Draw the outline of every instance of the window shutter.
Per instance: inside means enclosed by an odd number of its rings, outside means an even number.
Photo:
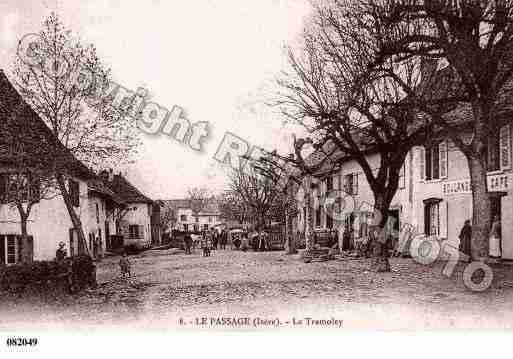
[[[7,175],[5,174],[0,174],[0,204],[2,203],[6,203],[7,201]]]
[[[430,161],[428,162],[432,163],[432,169],[430,179],[439,179],[440,177],[440,171],[439,150],[439,144],[437,144],[432,147],[431,152]]]
[[[405,166],[406,164],[405,161],[401,167],[399,175],[399,188],[404,190],[406,182],[405,173]]]
[[[439,221],[440,225],[439,232],[439,237],[445,239],[449,238],[448,237],[448,201],[444,201],[439,203]]]
[[[21,263],[23,260],[22,255],[23,249],[22,251],[23,243],[21,235],[16,237],[17,243],[17,263]]]
[[[442,141],[439,145],[438,150],[439,148],[439,164],[440,178],[446,178],[447,176],[447,147],[447,143],[446,141]]]
[[[358,193],[358,173],[354,173],[353,178],[353,195],[357,195]]]
[[[0,264],[4,264],[6,263],[6,259],[5,255],[6,251],[5,250],[5,246],[6,236],[4,235],[0,235]]]
[[[507,169],[511,169],[511,148],[510,131],[509,124],[500,128],[500,166],[501,170]]]
[[[419,151],[420,167],[420,178],[421,180],[425,180],[426,178],[426,156],[424,147],[420,147]]]

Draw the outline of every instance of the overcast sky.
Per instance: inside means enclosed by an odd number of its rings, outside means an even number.
[[[14,60],[17,42],[24,34],[40,31],[42,19],[54,10],[59,14],[67,27],[79,35],[83,43],[93,43],[106,66],[112,68],[114,80],[126,87],[134,90],[141,85],[149,90],[154,101],[170,109],[177,104],[185,109],[191,122],[208,121],[212,126],[212,137],[205,143],[206,151],[200,154],[166,136],[160,135],[142,135],[143,145],[134,165],[127,170],[129,179],[152,198],[176,198],[183,197],[187,187],[205,185],[218,192],[225,187],[226,171],[212,158],[226,131],[232,132],[255,145],[270,149],[277,147],[284,151],[290,142],[291,126],[284,126],[279,116],[259,103],[274,76],[287,66],[282,46],[295,41],[310,10],[307,0],[229,0],[137,1],[105,0],[73,1],[1,0],[0,5],[1,16],[0,35],[0,67],[7,68]]]

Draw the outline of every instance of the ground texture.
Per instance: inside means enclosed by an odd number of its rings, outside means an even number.
[[[0,304],[0,327],[25,327],[63,329],[71,327],[86,328],[97,326],[131,329],[150,328],[160,329],[167,328],[193,329],[204,328],[248,330],[265,328],[296,329],[329,328],[370,329],[513,328],[513,266],[499,265],[493,267],[494,281],[487,291],[479,293],[468,290],[463,283],[462,274],[465,264],[459,263],[451,277],[441,275],[446,262],[424,265],[416,263],[411,259],[391,259],[392,273],[375,273],[370,270],[370,259],[341,258],[325,262],[303,263],[297,255],[287,255],[282,252],[263,252],[215,251],[211,257],[203,258],[198,251],[190,256],[176,250],[153,250],[129,257],[136,277],[128,280],[120,278],[117,257],[109,257],[98,263],[98,288],[77,295],[28,303],[22,300],[7,300]],[[234,325],[233,319],[246,318]],[[222,323],[221,317],[230,318]]]

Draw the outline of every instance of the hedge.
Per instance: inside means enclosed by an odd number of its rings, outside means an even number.
[[[15,294],[46,291],[61,291],[72,293],[79,291],[87,287],[94,287],[96,284],[96,268],[92,259],[88,256],[79,256],[59,261],[36,261],[29,264],[18,264],[10,266],[0,266],[0,291]]]

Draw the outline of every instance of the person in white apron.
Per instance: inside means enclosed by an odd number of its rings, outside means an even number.
[[[489,246],[489,253],[490,257],[495,258],[500,258],[501,256],[501,226],[500,221],[498,216],[495,216],[492,225],[490,233]]]

